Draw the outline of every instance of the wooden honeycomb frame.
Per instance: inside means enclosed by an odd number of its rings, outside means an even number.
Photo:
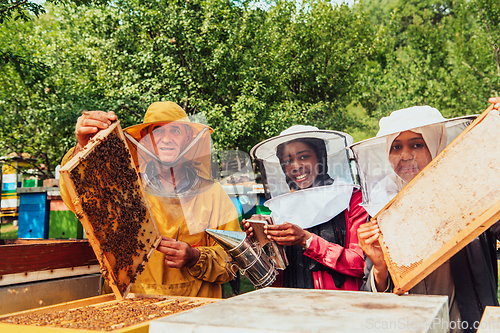
[[[500,141],[497,134],[500,126],[500,115],[490,106],[411,181],[374,217],[378,222],[382,234],[380,240],[385,260],[395,286],[394,293],[404,294],[500,219],[500,162]]]
[[[118,299],[112,294],[98,296],[20,312],[12,313],[0,316],[0,330],[4,333],[24,332],[26,333],[35,332],[39,333],[66,332],[70,333],[104,331],[116,333],[134,332],[141,333],[148,331],[150,321],[197,307],[220,301],[220,299],[189,297],[137,294],[129,293],[124,299]],[[87,317],[94,316],[92,319]]]
[[[155,250],[162,239],[152,214],[139,176],[134,164],[120,125],[119,121],[115,121],[108,129],[100,131],[90,140],[88,144],[65,165],[60,169],[60,174],[64,181],[75,209],[75,213],[83,225],[93,250],[100,263],[101,271],[118,299],[122,299],[126,296],[137,276],[143,269],[146,262]],[[121,158],[110,158],[106,163],[107,149],[111,147],[118,147],[114,153],[122,154]],[[126,182],[113,183],[113,179],[119,180],[121,176]],[[103,160],[95,160],[94,156],[101,156]],[[102,220],[108,222],[101,225]],[[86,175],[86,168],[90,169]],[[114,241],[119,239],[123,242]]]

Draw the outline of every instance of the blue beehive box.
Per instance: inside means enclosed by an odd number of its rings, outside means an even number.
[[[242,208],[242,206],[238,198],[234,196],[230,196],[230,198],[237,211],[239,222],[241,222],[243,213]]]
[[[32,192],[20,193],[19,219],[18,220],[18,238],[39,238],[48,239],[49,229],[49,225],[50,207],[47,198],[47,193],[45,192]]]

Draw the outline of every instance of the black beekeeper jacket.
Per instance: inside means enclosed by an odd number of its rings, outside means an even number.
[[[483,313],[486,306],[499,306],[497,293],[498,283],[498,270],[496,250],[496,240],[500,238],[500,220],[461,250],[450,259],[451,270],[455,286],[455,299],[458,303],[459,308],[462,321],[468,322],[466,332],[475,332],[474,321],[478,327]],[[364,285],[361,288],[362,291],[372,291],[368,279],[373,265],[370,259],[366,256],[365,263]],[[391,279],[388,291],[389,293],[395,288]]]

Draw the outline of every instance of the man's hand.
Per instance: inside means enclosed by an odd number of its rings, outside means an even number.
[[[373,264],[373,272],[378,292],[387,289],[388,271],[384,258],[383,252],[379,242],[380,230],[376,219],[360,225],[357,231],[359,244],[365,254],[369,257]]]
[[[106,112],[100,111],[83,111],[81,116],[78,118],[77,123],[75,127],[75,135],[78,142],[77,147],[77,151],[84,147],[93,136],[99,131],[108,128],[117,118],[113,111]]]
[[[181,241],[177,241],[173,239],[168,237],[162,236],[162,240],[156,250],[166,255],[164,261],[166,266],[174,268],[191,267],[195,265],[198,260],[200,256],[200,251],[186,243]]]
[[[276,241],[278,244],[287,246],[296,245],[301,245],[305,247],[307,238],[308,239],[311,237],[311,233],[294,224],[286,222],[280,225],[264,225],[264,231],[267,235],[269,239]]]

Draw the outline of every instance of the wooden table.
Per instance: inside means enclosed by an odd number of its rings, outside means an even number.
[[[395,332],[447,332],[447,326],[441,324],[449,321],[447,296],[409,295],[400,296],[388,293],[374,293],[347,291],[333,291],[279,288],[265,288],[219,302],[151,322],[149,333],[184,332],[202,333],[215,332],[219,333],[240,332]]]
[[[500,307],[491,306],[487,306],[485,309],[478,328],[477,333],[487,333],[500,332]]]

